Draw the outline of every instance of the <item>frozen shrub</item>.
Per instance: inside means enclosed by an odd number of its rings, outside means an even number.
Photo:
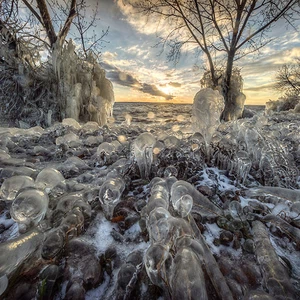
[[[299,105],[300,101],[300,96],[298,95],[292,95],[286,94],[286,95],[274,101],[270,100],[271,101],[266,102],[266,112],[269,114],[273,112],[287,111],[288,110],[295,109],[298,103]]]

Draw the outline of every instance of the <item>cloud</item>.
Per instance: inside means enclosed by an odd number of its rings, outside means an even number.
[[[150,95],[156,96],[163,97],[167,100],[171,100],[175,97],[171,95],[169,95],[160,90],[154,85],[151,84],[143,83],[141,88],[139,90],[145,93],[152,94]]]
[[[101,65],[106,71],[107,76],[113,83],[132,88],[134,89],[150,95],[159,97],[163,97],[167,100],[171,100],[175,97],[167,94],[157,88],[156,85],[141,82],[131,74],[127,72],[121,70],[108,62],[102,62]]]
[[[168,84],[173,87],[178,88],[182,86],[181,83],[177,82],[169,82]]]
[[[245,87],[244,91],[253,92],[257,92],[266,91],[273,90],[274,88],[274,83],[268,83],[270,84],[265,84],[258,86],[246,88]]]

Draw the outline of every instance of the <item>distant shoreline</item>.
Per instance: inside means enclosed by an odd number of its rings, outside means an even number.
[[[182,103],[164,102],[135,102],[137,101],[130,102],[132,101],[122,102],[122,101],[120,102],[116,101],[115,104],[143,104],[148,105],[146,104],[160,105],[164,105],[168,104],[175,105],[192,105],[192,103]],[[252,104],[246,104],[245,107],[260,107],[262,108],[266,106],[264,105]]]

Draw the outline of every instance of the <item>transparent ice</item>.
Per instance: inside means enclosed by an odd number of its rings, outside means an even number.
[[[171,274],[173,261],[172,256],[169,252],[164,246],[163,244],[157,243],[150,246],[147,250],[144,256],[144,262],[148,276],[152,283],[164,289],[166,288],[166,283],[168,283]]]
[[[18,224],[22,224],[28,228],[32,226],[36,226],[44,217],[46,213],[48,208],[49,200],[48,195],[44,192],[40,190],[32,189],[27,189],[18,194],[12,203],[10,211],[12,219],[16,221]]]
[[[66,118],[62,120],[62,124],[66,126],[69,126],[73,128],[78,130],[81,129],[81,125],[76,120],[72,118]]]
[[[79,138],[76,134],[71,132],[63,136],[57,138],[56,141],[56,145],[65,145],[66,147],[75,148],[81,145],[81,142]]]
[[[213,135],[220,123],[220,118],[221,114],[224,109],[224,100],[222,96],[218,91],[207,88],[199,91],[196,95],[194,99],[192,111],[192,123],[194,132],[200,132],[204,138],[206,144],[207,150]]]
[[[45,235],[37,229],[33,229],[17,238],[0,244],[0,296],[4,293],[9,283],[9,280],[23,263],[32,256],[34,252],[40,245]]]
[[[124,180],[120,177],[115,177],[117,178],[110,178],[106,180],[105,180],[100,189],[99,194],[99,198],[103,208],[105,215],[107,219],[111,219],[113,215],[113,211],[116,205],[120,202],[121,198],[121,196],[125,188],[125,184]]]
[[[13,200],[21,188],[32,187],[36,186],[34,181],[31,177],[22,175],[17,175],[19,176],[13,176],[4,180],[0,190],[0,197],[6,200]]]
[[[193,204],[193,198],[189,195],[187,194],[182,196],[174,203],[173,204],[174,208],[181,217],[183,218],[187,216],[188,216],[191,211]]]
[[[170,284],[172,289],[172,299],[180,299],[184,300],[193,299],[205,300],[208,299],[205,282],[204,274],[202,270],[201,263],[194,251],[187,247],[182,247],[176,254],[173,261],[173,266],[171,280]]]
[[[137,137],[133,143],[133,148],[134,156],[137,162],[140,172],[141,177],[145,179],[149,178],[152,163],[153,161],[153,147],[156,141],[155,137],[150,133],[146,132],[141,134]]]
[[[47,189],[51,189],[50,190],[57,186],[65,183],[65,180],[61,173],[56,169],[52,168],[44,168],[37,176],[36,181],[35,179],[36,185],[36,187],[43,190]]]
[[[111,143],[105,142],[104,142],[100,144],[97,149],[97,155],[100,159],[104,161],[104,163],[110,160],[111,157],[116,151],[115,145]]]

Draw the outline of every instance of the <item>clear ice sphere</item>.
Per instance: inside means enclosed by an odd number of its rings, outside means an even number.
[[[53,168],[45,168],[38,174],[36,180],[35,180],[37,188],[44,190],[47,189],[52,189],[58,185],[60,184],[64,184],[65,182],[65,180],[61,173],[57,170]]]
[[[121,196],[125,188],[125,184],[124,180],[120,177],[115,177],[117,178],[110,178],[104,181],[104,182],[100,188],[99,193],[99,198],[103,208],[105,214],[108,219],[111,219],[113,215],[113,211],[115,207],[120,201]]]
[[[181,197],[173,204],[174,208],[181,217],[183,218],[189,215],[190,212],[193,206],[193,198],[189,195],[186,194]]]
[[[13,202],[10,211],[12,219],[18,223],[26,225],[27,227],[32,225],[35,226],[43,219],[46,213],[48,208],[49,200],[48,195],[42,191],[34,189],[27,189],[17,195],[17,196]]]
[[[16,175],[18,176],[13,176],[4,180],[0,190],[0,197],[4,199],[5,200],[14,200],[18,192],[23,188],[29,187],[33,187],[35,186],[35,182],[34,181],[31,177],[22,175]]]
[[[145,179],[149,178],[152,163],[153,161],[153,147],[156,141],[155,137],[150,133],[146,132],[141,134],[137,137],[133,143],[133,152],[139,168],[141,177]]]

